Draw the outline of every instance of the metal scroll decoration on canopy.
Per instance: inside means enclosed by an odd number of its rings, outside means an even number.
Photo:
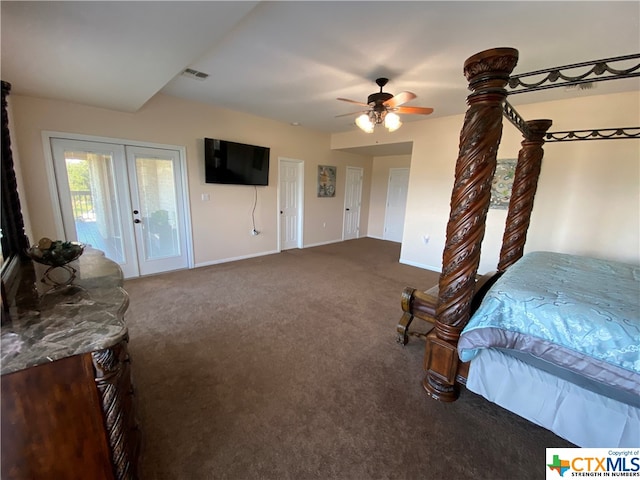
[[[508,84],[509,89],[508,96],[517,94],[560,87],[582,86],[596,82],[610,80],[640,77],[640,62],[635,61],[640,59],[640,53],[587,62],[577,63],[563,66],[539,70],[510,76]],[[640,127],[622,127],[618,128],[591,129],[569,131],[549,132],[545,133],[545,143],[584,140],[595,140],[629,138],[640,138]],[[503,107],[504,116],[521,131],[525,137],[530,137],[531,133],[525,122],[509,102],[505,101]],[[578,75],[568,75],[567,70],[574,70],[587,69]],[[623,64],[614,68],[612,64]]]

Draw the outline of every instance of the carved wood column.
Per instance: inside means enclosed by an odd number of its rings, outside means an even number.
[[[464,65],[464,73],[473,92],[467,99],[468,108],[460,137],[460,147],[455,172],[455,179],[451,200],[451,208],[443,257],[443,268],[439,281],[439,293],[435,327],[427,338],[425,357],[426,374],[423,384],[426,391],[434,398],[444,401],[453,401],[459,396],[455,382],[459,363],[456,344],[460,334],[470,315],[470,307],[475,288],[475,280],[480,258],[481,243],[485,232],[485,221],[490,201],[491,185],[496,166],[497,150],[501,139],[503,110],[502,105],[507,96],[506,85],[518,58],[518,51],[511,48],[499,48],[481,52],[469,58]]]
[[[11,90],[11,84],[1,80],[1,180],[1,205],[2,213],[1,218],[2,236],[1,240],[4,257],[14,254],[26,259],[26,250],[29,246],[29,241],[24,231],[24,224],[18,192],[14,166],[9,125],[8,102],[7,98]]]
[[[518,259],[522,257],[541,168],[543,154],[544,136],[552,124],[552,120],[534,120],[526,122],[529,132],[529,136],[523,140],[516,167],[503,239],[498,267],[498,272],[503,272]]]
[[[111,348],[91,353],[95,375],[95,381],[100,397],[104,414],[104,420],[107,437],[110,449],[114,476],[115,480],[134,480],[138,478],[137,466],[141,439],[135,415],[134,396],[133,387],[131,383],[130,358],[127,349],[127,339]]]

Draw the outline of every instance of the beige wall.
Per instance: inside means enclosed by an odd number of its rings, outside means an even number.
[[[406,123],[392,135],[380,128],[371,136],[355,130],[331,136],[311,130],[162,95],[155,96],[138,113],[125,113],[61,102],[14,95],[10,97],[15,150],[22,176],[30,239],[56,235],[43,150],[41,132],[46,130],[184,146],[187,154],[189,195],[196,266],[277,251],[277,166],[279,157],[298,159],[305,161],[305,209],[304,246],[341,240],[344,208],[344,184],[347,165],[364,168],[360,232],[382,238],[388,169],[406,162],[406,158],[358,156],[335,149],[384,143],[413,142],[406,220],[401,257],[402,262],[440,271],[462,115]],[[640,264],[640,150],[637,139],[545,145],[545,158],[528,238],[527,250],[545,250],[596,255]],[[256,237],[250,235],[254,188],[204,184],[202,137],[210,136],[271,147],[270,186],[257,188],[256,228],[263,233]],[[637,92],[527,105],[514,105],[525,119],[553,118],[555,130],[640,125],[640,98]],[[490,209],[480,271],[495,269],[504,225],[505,211]],[[317,165],[336,165],[338,186],[335,199],[316,197]],[[506,121],[499,157],[515,157],[520,147],[521,134]],[[201,201],[202,192],[210,194],[210,202]],[[422,241],[425,235],[431,236],[428,245]]]
[[[7,96],[7,109],[8,119],[10,127],[9,131],[10,137],[10,144],[12,152],[12,157],[14,165],[14,170],[16,177],[17,189],[20,201],[24,225],[24,231],[28,238],[32,239],[31,221],[29,215],[29,211],[26,192],[23,180],[24,176],[22,171],[19,151],[17,147],[15,128],[12,128],[15,124],[11,100],[11,96]]]
[[[636,139],[624,139],[545,144],[545,156],[525,251],[544,250],[590,255],[640,264],[640,148]],[[376,132],[373,142],[413,141],[413,146],[406,218],[401,257],[402,262],[436,270],[441,270],[446,227],[463,115],[407,123],[392,136],[383,132]],[[551,118],[554,122],[551,131],[630,126],[640,125],[640,94],[635,92],[595,96],[576,99],[525,105],[512,102],[524,119]],[[495,269],[498,259],[506,211],[493,209],[489,211],[480,269],[480,273]],[[521,134],[506,120],[498,158],[515,158],[520,148]],[[332,135],[332,148],[344,148],[362,145],[366,140],[358,131]],[[432,240],[425,245],[421,238],[428,234]]]
[[[371,186],[371,194],[369,204],[368,236],[376,238],[382,239],[384,235],[384,227],[388,187],[390,168],[410,168],[411,160],[411,155],[392,155],[390,156],[373,157],[373,162]]]
[[[330,135],[241,113],[158,94],[136,113],[125,113],[63,102],[13,95],[10,99],[13,117],[14,150],[19,159],[32,242],[43,236],[55,237],[56,231],[41,135],[43,131],[63,132],[186,147],[186,155],[195,265],[202,265],[263,254],[277,251],[278,199],[278,157],[304,160],[305,212],[304,241],[305,246],[342,240],[344,203],[344,185],[347,166],[362,167],[364,171],[363,202],[360,231],[367,232],[371,175],[371,158],[338,151],[330,151]],[[269,187],[258,187],[258,203],[255,213],[256,227],[262,235],[251,236],[254,187],[205,184],[203,137],[212,137],[271,147],[271,157]],[[337,190],[335,198],[318,198],[316,192],[317,165],[337,165]],[[210,201],[201,201],[202,193],[210,194]]]

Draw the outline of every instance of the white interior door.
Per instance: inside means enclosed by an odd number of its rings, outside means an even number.
[[[182,172],[179,152],[154,148],[131,147],[118,144],[59,138],[50,138],[56,184],[65,239],[79,241],[102,251],[121,266],[125,278],[188,267],[189,263],[187,243]]]
[[[347,167],[345,185],[345,210],[343,232],[343,240],[359,238],[359,230],[361,203],[363,173],[363,169],[358,167]]]
[[[280,249],[283,250],[295,248],[302,248],[303,203],[303,180],[302,175],[303,169],[303,165],[302,161],[280,159],[279,164],[279,194],[280,228]]]
[[[398,242],[402,242],[409,179],[409,168],[391,168],[389,172],[389,176],[384,228],[383,239]]]

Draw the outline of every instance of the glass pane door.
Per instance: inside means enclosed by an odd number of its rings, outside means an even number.
[[[106,257],[118,263],[126,277],[137,276],[138,272],[132,228],[128,232],[122,218],[130,209],[129,193],[126,184],[124,147],[117,145],[62,139],[52,139],[53,156],[66,240],[76,240],[104,252]]]
[[[126,278],[189,267],[189,256],[182,160],[178,150],[120,145],[116,144],[57,138],[51,138],[57,187],[66,240],[77,240],[104,252],[105,256],[119,263]]]
[[[146,212],[142,222],[142,233],[144,240],[145,259],[147,260],[176,255],[180,254],[178,239],[177,218],[177,209],[175,191],[173,182],[174,174],[172,160],[137,157],[135,162],[138,185],[140,211]]]
[[[184,213],[179,156],[177,151],[127,146],[126,150],[130,175],[135,231],[138,247],[138,257],[141,274],[147,274],[188,267],[188,259],[186,251]]]
[[[78,241],[94,247],[105,252],[106,256],[121,264],[125,260],[120,225],[121,221],[118,206],[118,200],[115,194],[115,187],[113,171],[113,159],[111,155],[101,153],[65,151],[65,159],[71,197],[71,204]]]

